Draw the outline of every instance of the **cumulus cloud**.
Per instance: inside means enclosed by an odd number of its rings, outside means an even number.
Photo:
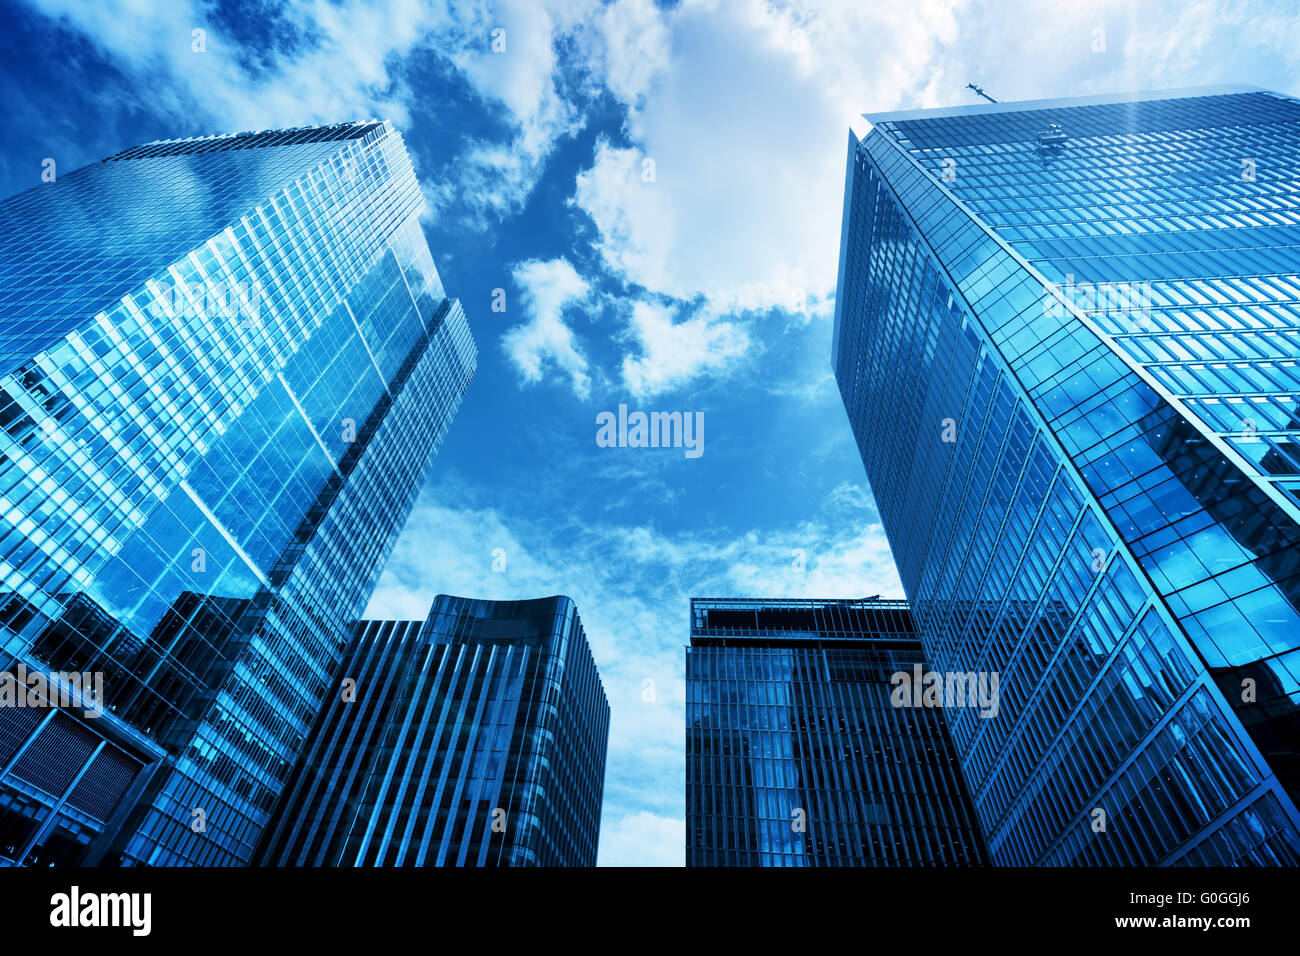
[[[599,143],[590,167],[578,177],[573,202],[590,216],[598,229],[597,248],[610,270],[651,291],[686,300],[703,295],[716,311],[775,308],[825,314],[834,286],[848,121],[870,106],[888,106],[877,90],[888,89],[894,98],[920,83],[934,54],[954,29],[948,4],[834,5],[688,2],[657,13],[659,30],[668,30],[672,41],[648,43],[646,55],[660,60],[616,79],[617,94],[629,105],[627,128],[630,147]],[[643,4],[624,4],[627,19],[649,16]],[[655,181],[645,183],[639,173],[645,159],[654,161]]]
[[[500,220],[521,207],[537,180],[557,141],[578,131],[584,123],[579,109],[560,92],[559,84],[564,71],[557,58],[556,44],[579,28],[586,17],[595,15],[597,0],[556,0],[547,4],[530,0],[510,0],[491,4],[463,3],[454,5],[454,23],[435,42],[451,41],[448,56],[484,99],[504,105],[517,128],[509,142],[476,138],[455,162],[461,202],[478,216],[471,221],[483,228],[493,219]]]
[[[584,399],[589,394],[591,381],[587,371],[588,361],[579,349],[575,334],[565,321],[564,315],[567,309],[584,301],[590,293],[590,286],[565,258],[557,258],[549,261],[531,260],[518,264],[512,272],[514,283],[518,287],[526,321],[511,328],[502,336],[503,348],[526,384],[542,381],[544,368],[554,367],[567,377],[575,394]]]
[[[652,0],[617,0],[605,7],[598,21],[598,36],[592,52],[593,68],[603,79],[605,85],[621,103],[637,106],[667,65],[671,38],[668,25],[659,8]]]
[[[645,811],[625,815],[615,820],[602,822],[598,866],[683,866],[685,862],[685,819],[661,816]]]
[[[744,354],[751,344],[746,331],[735,323],[704,314],[679,322],[673,321],[673,309],[659,303],[640,301],[633,304],[627,337],[636,347],[636,353],[625,356],[622,369],[624,382],[634,396],[650,397],[684,384],[705,370],[723,367],[732,359]]]
[[[676,296],[691,292],[675,283],[670,273],[671,244],[676,232],[674,224],[675,210],[657,179],[657,165],[651,180],[650,158],[639,149],[614,147],[604,136],[598,141],[593,166],[577,174],[575,201],[594,221],[599,231],[597,246],[608,266],[614,273],[654,291]]]

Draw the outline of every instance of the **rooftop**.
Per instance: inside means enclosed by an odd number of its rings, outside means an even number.
[[[1265,93],[1284,98],[1289,98],[1282,94],[1255,86],[1238,84],[1221,84],[1209,86],[1081,96],[992,103],[981,101],[962,106],[873,113],[863,113],[863,117],[873,124],[959,116],[967,116],[1098,105],[1111,105],[1162,100],[1248,93]]]

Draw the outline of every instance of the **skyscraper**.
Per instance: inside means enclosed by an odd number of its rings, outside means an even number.
[[[912,698],[894,693],[923,663],[907,603],[894,600],[717,600],[693,598],[691,644],[687,649],[686,782],[687,866],[917,866],[970,865],[987,860],[940,708],[912,705]]]
[[[460,304],[447,298],[417,221],[424,202],[400,136],[387,122],[366,123],[166,141],[135,147],[0,203],[0,664],[5,671],[101,674],[103,717],[75,709],[0,707],[0,856],[16,863],[236,864],[246,862],[280,794],[349,639],[475,370],[475,351]]]
[[[1300,407],[1300,219],[1293,188],[1300,171],[1300,101],[1268,91],[1230,87],[893,113],[868,117],[875,126],[865,138],[850,137],[833,354],[835,374],[930,665],[940,670],[1000,672],[1001,710],[993,721],[951,712],[950,727],[994,862],[1018,864],[1292,864],[1300,862],[1300,720]]]
[[[435,600],[426,621],[363,621],[358,625],[333,693],[315,726],[289,790],[263,840],[258,862],[281,866],[592,866],[596,865],[610,710],[576,607],[566,596],[517,601],[486,601],[442,595]]]

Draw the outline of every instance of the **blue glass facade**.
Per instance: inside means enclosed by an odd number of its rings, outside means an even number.
[[[1002,674],[1002,707],[995,721],[950,713],[953,738],[995,862],[1014,864],[1292,864],[1300,862],[1300,719],[1300,511],[1296,494],[1300,336],[1300,222],[1292,195],[1300,166],[1300,102],[1268,91],[1234,87],[876,115],[867,137],[850,139],[833,360],[842,395],[931,666]]]
[[[423,199],[399,134],[385,122],[158,142],[131,149],[4,201],[0,216],[0,668],[102,673],[105,715],[90,719],[73,710],[0,708],[0,857],[11,863],[236,864],[246,862],[278,799],[339,661],[474,372],[475,351],[460,304],[447,298],[418,224]]]
[[[258,854],[261,864],[284,866],[592,866],[596,864],[610,709],[575,605],[565,596],[522,601],[487,601],[439,595],[425,621],[362,621],[339,673],[335,692],[316,725],[292,784]]]
[[[941,709],[897,705],[895,676],[922,664],[922,652],[906,602],[882,600],[692,600],[692,642],[687,649],[686,782],[687,866],[930,866],[983,864],[987,858]]]

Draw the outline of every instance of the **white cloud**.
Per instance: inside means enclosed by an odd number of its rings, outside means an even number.
[[[673,241],[678,231],[675,225],[676,211],[663,187],[656,181],[648,181],[648,168],[643,165],[649,158],[638,149],[613,147],[603,136],[598,142],[593,167],[579,173],[576,179],[575,203],[592,217],[601,234],[597,245],[606,263],[614,273],[654,291],[682,298],[691,298],[691,290],[682,288],[670,274]]]
[[[635,397],[650,397],[681,385],[706,370],[722,368],[732,359],[744,354],[750,346],[749,336],[743,328],[732,322],[719,320],[705,313],[681,322],[673,322],[673,309],[658,303],[639,301],[633,304],[627,337],[637,346],[639,354],[625,356],[623,363],[623,381]]]
[[[474,212],[470,218],[482,228],[492,217],[500,220],[523,205],[558,139],[579,131],[584,121],[577,108],[560,94],[556,42],[579,27],[585,17],[595,15],[595,0],[556,0],[547,4],[529,0],[510,0],[492,4],[458,4],[455,9],[456,25],[450,57],[482,97],[505,105],[518,128],[510,142],[476,141],[456,160],[461,199]]]
[[[515,142],[499,143],[480,140],[470,144],[462,155],[456,159],[455,182],[448,187],[451,197],[447,205],[460,218],[477,230],[487,230],[522,206],[540,174],[544,157],[521,149]]]
[[[688,0],[677,9],[658,12],[659,28],[670,32],[671,41],[647,43],[648,54],[662,59],[611,79],[611,87],[630,107],[627,128],[631,149],[599,143],[591,167],[577,179],[574,202],[591,216],[600,233],[596,245],[609,268],[648,290],[688,301],[703,294],[716,312],[777,307],[794,312],[825,311],[835,278],[849,119],[871,106],[885,106],[924,80],[931,59],[955,29],[948,3],[889,5],[821,4],[718,3]],[[643,157],[655,161],[655,180],[647,184],[640,175]],[[641,18],[647,15],[644,5],[632,5]]]
[[[509,329],[502,337],[503,348],[526,384],[541,381],[545,367],[553,366],[566,375],[575,394],[584,399],[589,394],[591,381],[587,371],[588,363],[578,346],[576,337],[564,319],[565,310],[588,298],[590,286],[564,257],[547,261],[530,260],[516,266],[513,271],[514,282],[519,288],[526,321]]]
[[[569,128],[577,119],[575,108],[561,97],[557,88],[555,40],[566,30],[571,30],[578,4],[549,4],[540,3],[514,0],[491,5],[463,4],[456,6],[459,46],[450,56],[482,96],[500,101],[523,126],[518,145],[531,154],[544,152],[557,129]]]
[[[646,811],[639,811],[602,824],[598,866],[685,866],[685,819],[660,816]]]
[[[444,182],[435,182],[429,179],[422,178],[420,182],[422,193],[425,201],[421,216],[423,221],[430,224],[434,223],[450,210],[454,210],[456,189],[452,184]]]
[[[877,595],[888,598],[902,598],[903,593],[882,526],[878,524],[868,524],[843,537],[828,537],[824,526],[810,521],[792,532],[759,536],[737,542],[727,576],[737,596],[855,598]]]
[[[607,88],[622,102],[629,105],[636,105],[668,63],[670,36],[667,24],[653,0],[617,0],[605,8],[599,19],[599,43],[595,52],[595,67],[601,74]]]

